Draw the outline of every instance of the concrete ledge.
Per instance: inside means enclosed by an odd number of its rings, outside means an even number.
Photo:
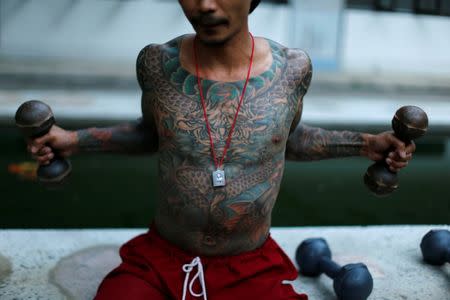
[[[383,130],[391,130],[390,124],[395,111],[403,105],[418,105],[427,112],[430,123],[428,135],[445,135],[450,136],[450,108],[448,95],[428,95],[425,102],[423,94],[419,96],[388,94],[382,95],[370,93],[335,93],[331,94],[324,92],[319,93],[310,93],[305,101],[302,123],[318,126],[343,127],[360,130],[367,127],[383,127]],[[14,116],[17,109],[25,100],[39,99],[44,101],[51,106],[57,121],[78,121],[78,126],[86,121],[94,121],[98,122],[105,121],[118,122],[126,120],[133,120],[141,117],[140,94],[138,90],[109,91],[105,90],[6,90],[0,92],[0,124],[14,126]]]
[[[0,230],[0,300],[23,299],[91,299],[101,278],[119,262],[117,250],[120,245],[136,235],[143,233],[145,229],[98,229],[94,230]],[[431,229],[450,229],[448,225],[425,225],[423,226],[392,226],[272,228],[272,235],[293,260],[296,248],[300,242],[309,237],[324,237],[330,245],[334,260],[340,264],[346,264],[352,262],[362,262],[367,265],[374,279],[374,289],[370,298],[375,300],[398,299],[416,299],[439,300],[450,299],[450,264],[439,267],[426,265],[422,260],[419,245],[422,237]],[[293,284],[297,292],[306,292],[312,300],[317,299],[330,300],[335,299],[330,279],[323,275],[318,278],[299,277]]]

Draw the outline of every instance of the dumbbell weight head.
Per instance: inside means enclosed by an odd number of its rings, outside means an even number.
[[[387,167],[385,163],[380,161],[373,164],[368,168],[364,176],[364,182],[367,187],[374,193],[378,196],[384,196],[388,195],[397,189],[399,181],[397,173],[391,172]]]
[[[442,265],[449,261],[450,255],[450,231],[446,230],[431,230],[423,237],[420,246],[424,260],[428,263],[434,265]]]
[[[428,118],[425,112],[420,108],[416,106],[404,106],[397,110],[392,120],[392,127],[397,137],[404,142],[408,142],[419,138],[425,134],[427,130],[428,126]]]
[[[15,117],[16,124],[24,135],[29,138],[35,138],[46,134],[55,123],[54,115],[51,109],[48,105],[41,101],[37,100],[31,100],[24,103],[20,106],[16,112]]]
[[[352,300],[356,300],[367,299],[371,293],[373,289],[373,279],[366,265],[362,263],[355,263],[353,264],[348,264],[342,267],[338,274],[333,283],[333,287],[338,299]]]
[[[320,259],[325,258],[331,259],[331,252],[329,247],[327,243],[324,239],[320,238],[311,238],[303,241],[299,246],[296,251],[296,260],[299,266],[299,270],[303,275],[310,276],[319,276],[323,272],[320,268]]]

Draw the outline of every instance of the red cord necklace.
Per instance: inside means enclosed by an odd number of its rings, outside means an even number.
[[[246,79],[232,125],[229,132],[224,149],[223,154],[220,160],[217,159],[215,151],[214,143],[212,138],[211,129],[208,119],[206,111],[206,107],[201,83],[201,79],[199,76],[199,66],[197,58],[196,45],[196,37],[194,40],[193,47],[195,67],[196,67],[197,84],[199,89],[200,97],[203,109],[204,117],[209,137],[212,156],[215,164],[216,170],[212,173],[213,185],[215,187],[225,186],[226,183],[225,178],[225,173],[222,168],[224,160],[226,156],[227,151],[230,145],[233,132],[235,127],[238,114],[243,101],[247,86],[250,76],[253,60],[254,50],[254,39],[251,33],[249,33],[252,41],[252,47],[249,66]]]

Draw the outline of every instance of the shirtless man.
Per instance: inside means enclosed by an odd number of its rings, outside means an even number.
[[[99,288],[96,299],[207,299],[307,299],[306,295],[297,295],[290,286],[280,283],[284,279],[296,279],[295,268],[283,252],[270,237],[271,213],[279,191],[285,160],[305,161],[352,156],[365,156],[372,160],[386,160],[392,171],[397,171],[407,165],[415,148],[414,144],[406,145],[389,133],[371,134],[342,131],[329,131],[304,125],[300,121],[304,96],[309,86],[312,74],[311,62],[305,51],[289,49],[273,41],[250,35],[248,25],[248,15],[260,2],[253,0],[179,0],[180,5],[197,34],[180,36],[162,45],[151,44],[140,52],[137,59],[137,77],[142,90],[142,120],[109,128],[92,128],[70,132],[54,125],[47,135],[29,142],[29,150],[41,164],[46,164],[54,155],[46,143],[66,156],[82,151],[139,152],[158,153],[160,194],[153,225],[149,232],[133,239],[121,248],[122,264],[108,275]],[[231,130],[232,134],[228,147],[227,140]]]

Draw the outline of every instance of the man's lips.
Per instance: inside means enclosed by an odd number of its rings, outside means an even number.
[[[208,28],[215,28],[219,26],[224,25],[223,23],[220,23],[216,24],[198,24],[199,27]]]
[[[210,17],[209,15],[205,15],[205,16],[196,17],[193,19],[193,23],[197,26],[208,28],[216,27],[218,26],[225,25],[227,24],[227,20],[222,18]]]

